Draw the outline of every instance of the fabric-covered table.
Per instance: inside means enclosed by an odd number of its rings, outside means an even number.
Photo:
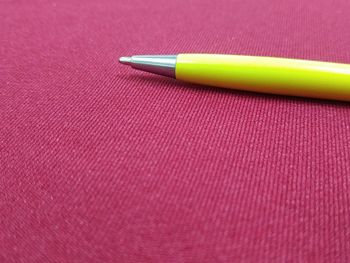
[[[350,63],[350,0],[247,0],[180,0],[169,1],[119,0],[80,1],[76,0],[38,1],[2,0],[0,7],[0,262],[279,262],[283,261],[346,262],[350,260],[350,103],[267,95],[197,86],[133,70],[117,63],[119,56],[140,54],[216,53],[288,57]]]

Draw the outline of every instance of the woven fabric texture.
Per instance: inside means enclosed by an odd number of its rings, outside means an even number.
[[[314,0],[176,0],[172,1],[118,0],[81,1],[75,0],[35,0],[29,1],[1,0],[0,8],[0,262],[304,262],[350,262],[350,107],[348,103],[259,94],[197,86],[133,70],[117,63],[120,56],[142,54],[212,53],[272,56],[350,63],[350,0]]]

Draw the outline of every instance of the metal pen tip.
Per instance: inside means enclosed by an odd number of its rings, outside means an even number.
[[[135,69],[144,71],[160,75],[162,75],[174,78],[176,77],[175,71],[176,65],[177,55],[136,55],[129,57],[119,57],[119,63],[130,66]]]
[[[130,65],[132,61],[132,58],[130,57],[120,57],[119,60],[120,63],[123,64]]]

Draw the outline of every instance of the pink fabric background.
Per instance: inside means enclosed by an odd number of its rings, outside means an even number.
[[[349,262],[350,255],[350,108],[348,103],[265,95],[195,86],[132,70],[117,63],[118,56],[137,54],[171,54],[183,52],[199,52],[278,56],[350,63],[350,0],[309,0],[211,1],[207,0],[151,1],[138,0],[60,1],[26,1],[2,0],[0,7],[0,262],[187,262],[279,262],[284,261],[317,262]]]

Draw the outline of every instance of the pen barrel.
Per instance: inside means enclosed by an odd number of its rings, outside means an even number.
[[[229,55],[195,54],[181,54],[177,56],[176,69],[176,78],[183,81],[206,85],[234,89],[285,95],[297,96],[348,101],[350,101],[350,65],[345,64],[281,58]]]

